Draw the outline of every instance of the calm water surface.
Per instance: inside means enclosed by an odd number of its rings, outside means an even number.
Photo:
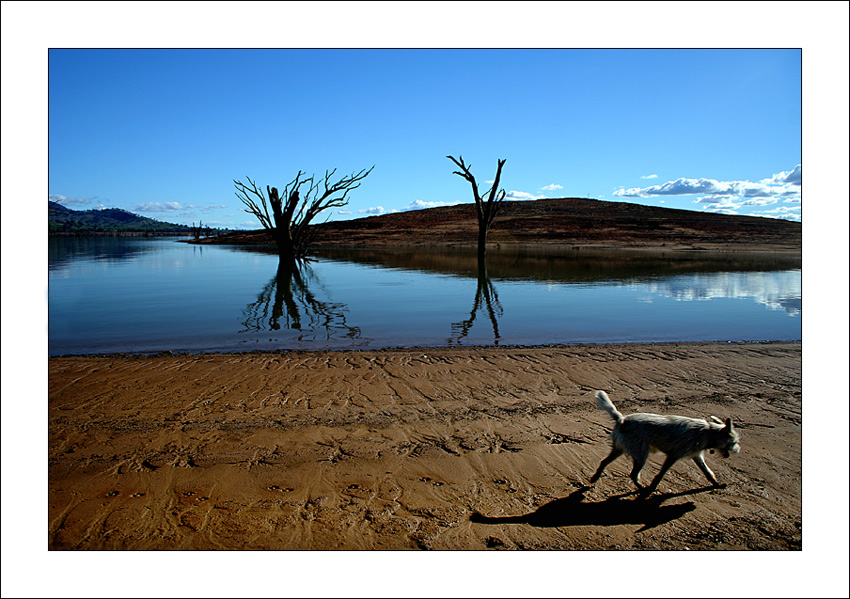
[[[553,343],[742,340],[797,340],[801,338],[801,260],[777,256],[748,257],[738,254],[673,253],[579,251],[541,254],[514,252],[492,253],[480,269],[474,253],[442,250],[327,251],[300,269],[280,269],[277,256],[245,248],[194,246],[168,238],[50,238],[49,243],[49,354],[55,355],[88,353],[182,351],[238,351],[260,349],[330,349],[416,346],[542,344]]]

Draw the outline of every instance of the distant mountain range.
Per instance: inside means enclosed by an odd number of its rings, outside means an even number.
[[[49,201],[48,210],[49,234],[116,234],[125,233],[146,234],[192,234],[192,227],[178,224],[164,222],[138,215],[122,209],[113,208],[78,211],[70,209],[54,201]]]

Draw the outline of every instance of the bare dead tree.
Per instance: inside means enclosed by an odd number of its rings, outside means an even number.
[[[471,165],[465,164],[461,155],[457,160],[452,156],[446,156],[462,170],[452,172],[462,177],[471,184],[477,212],[478,224],[478,254],[480,259],[486,255],[486,240],[487,234],[494,220],[501,208],[505,195],[504,189],[499,189],[499,185],[502,168],[506,161],[498,158],[496,174],[492,187],[482,194],[474,177],[470,171]]]
[[[292,261],[305,256],[313,238],[308,228],[315,217],[326,210],[347,205],[349,192],[359,187],[363,179],[371,173],[375,166],[332,181],[337,169],[326,171],[322,179],[316,180],[316,175],[301,179],[306,174],[299,170],[295,178],[287,184],[281,194],[276,187],[266,186],[266,193],[250,178],[246,176],[247,184],[234,180],[237,196],[246,207],[245,211],[255,216],[264,228],[270,232],[276,244],[281,260]],[[306,185],[306,193],[301,191]]]

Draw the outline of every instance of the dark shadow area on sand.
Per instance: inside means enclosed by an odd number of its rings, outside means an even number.
[[[693,502],[688,502],[666,506],[661,504],[668,499],[709,491],[714,487],[706,487],[678,493],[664,493],[645,497],[637,492],[633,492],[610,497],[601,502],[589,503],[584,502],[584,495],[590,487],[584,486],[566,497],[552,501],[527,514],[514,516],[490,517],[475,513],[470,516],[470,521],[485,524],[526,524],[540,528],[589,525],[598,526],[609,526],[627,524],[642,524],[641,532],[676,519],[697,508]]]

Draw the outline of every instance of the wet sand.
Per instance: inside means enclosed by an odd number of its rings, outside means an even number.
[[[611,549],[800,550],[802,545],[802,458],[801,345],[797,343],[673,343],[491,348],[432,348],[383,351],[59,357],[48,360],[48,548],[52,550],[269,549],[274,550],[387,549],[490,550]],[[727,459],[708,454],[707,461],[725,488],[711,488],[692,461],[677,462],[649,500],[634,495],[627,458],[618,459],[592,488],[585,485],[608,449],[609,416],[594,407],[593,390],[606,389],[619,410],[733,418],[740,432],[742,452]],[[656,453],[642,475],[647,482],[661,465]]]

